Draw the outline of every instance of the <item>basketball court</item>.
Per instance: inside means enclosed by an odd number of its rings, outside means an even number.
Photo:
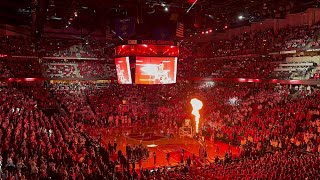
[[[160,128],[135,128],[137,129],[129,128],[124,129],[118,128],[109,129],[105,128],[100,129],[89,130],[90,134],[98,138],[101,132],[101,143],[107,147],[109,140],[113,146],[113,141],[117,141],[117,150],[120,150],[125,153],[127,151],[125,150],[127,143],[131,146],[136,145],[143,144],[143,146],[148,146],[149,154],[149,158],[148,158],[142,162],[142,167],[147,168],[152,168],[162,166],[174,166],[179,165],[182,149],[184,149],[184,159],[195,154],[197,163],[200,166],[206,163],[213,162],[216,157],[223,158],[227,150],[229,145],[218,141],[214,142],[207,141],[203,143],[203,144],[207,151],[208,156],[207,161],[201,161],[199,157],[199,150],[201,146],[199,142],[195,139],[188,137],[179,137],[179,134],[175,133],[172,137],[165,136],[157,132]],[[232,155],[235,156],[239,155],[239,149],[231,146]],[[155,167],[152,155],[155,151],[157,158]],[[169,165],[166,159],[166,154],[170,152],[170,163]],[[217,145],[219,150],[217,151]],[[136,167],[136,169],[140,167]]]

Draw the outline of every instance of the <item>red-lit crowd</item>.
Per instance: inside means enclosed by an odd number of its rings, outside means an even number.
[[[89,84],[77,84],[85,88],[67,88],[68,84],[58,85],[53,85],[49,88],[23,88],[5,87],[1,88],[0,105],[1,110],[0,119],[0,164],[1,178],[6,179],[71,179],[169,179],[220,178],[241,179],[256,178],[299,179],[319,177],[320,133],[319,99],[320,91],[312,87],[294,87],[227,83],[207,84],[182,82],[174,85],[152,86],[132,86],[110,85],[100,89]],[[204,101],[202,134],[213,141],[218,140],[238,146],[241,151],[240,157],[235,157],[229,152],[224,159],[218,158],[208,166],[198,167],[188,163],[174,168],[162,167],[150,170],[140,166],[133,170],[134,164],[128,160],[127,153],[122,152],[122,159],[118,161],[116,149],[105,147],[87,133],[84,127],[86,123],[93,127],[118,128],[125,126],[142,126],[147,127],[156,126],[163,130],[170,128],[175,129],[179,128],[184,119],[188,117],[187,111],[188,99],[196,97]],[[47,113],[45,101],[50,101],[58,111],[53,114]],[[117,165],[121,165],[122,169],[116,169]]]
[[[202,77],[225,78],[269,78],[270,75],[279,64],[279,63],[283,61],[283,56],[249,56],[247,57],[241,57],[221,58],[217,59],[207,58],[200,58],[193,61],[182,62],[178,68],[182,70],[181,74],[178,74],[182,77]]]
[[[186,42],[181,45],[181,58],[189,58],[191,53],[193,58],[213,57],[238,56],[252,54],[265,54],[282,51],[283,50],[297,50],[305,48],[318,48],[319,43],[318,40],[318,31],[320,27],[319,23],[310,26],[306,25],[300,26],[287,26],[276,31],[269,29],[261,31],[253,32],[245,32],[229,39],[223,40],[214,40],[209,42],[201,43],[190,42]]]
[[[302,26],[288,26],[280,29],[276,32],[272,29],[256,32],[247,32],[227,40],[215,40],[208,43],[183,42],[180,46],[179,71],[179,77],[186,77],[192,76],[196,77],[226,77],[239,78],[240,76],[246,78],[268,78],[271,73],[278,63],[284,59],[280,56],[261,56],[274,52],[278,52],[282,50],[298,50],[319,48],[318,32],[320,25],[315,24],[311,26],[306,25]],[[41,63],[36,60],[16,63],[10,60],[1,61],[1,73],[0,77],[5,78],[12,77],[35,77],[64,78],[107,78],[115,76],[114,68],[102,63],[98,63],[94,61],[75,62],[59,62],[51,64]],[[87,57],[101,57],[101,54],[96,56],[93,54],[99,54],[107,48],[94,48],[102,46],[97,42],[93,42],[88,45],[81,45],[77,42],[75,44],[51,40],[43,40],[41,47],[44,49],[35,48],[35,43],[30,43],[33,41],[25,37],[9,36],[0,36],[1,48],[6,55],[32,55],[36,56],[41,55],[41,52],[58,52],[60,54],[48,53],[44,56],[73,56],[78,57],[76,52],[87,54]],[[75,55],[69,52],[70,51],[75,52]],[[198,58],[208,58],[198,60]],[[67,52],[63,53],[65,48]],[[113,53],[105,55],[109,56]],[[277,77],[282,77],[281,74]]]
[[[110,179],[116,173],[112,173],[115,165],[112,161],[109,161],[109,157],[105,150],[96,144],[94,140],[83,131],[82,125],[77,123],[72,118],[56,114],[48,116],[41,110],[37,106],[37,101],[24,90],[12,88],[1,88],[0,103],[1,112],[0,117],[0,139],[1,143],[0,152],[0,167],[1,179]],[[34,88],[32,91],[38,90]]]
[[[316,179],[320,177],[320,92],[317,87],[303,86],[284,86],[263,84],[207,83],[181,81],[173,85],[162,85],[146,86],[109,84],[105,83],[101,87],[96,83],[78,81],[74,82],[63,82],[35,87],[13,86],[0,88],[0,179],[125,179],[280,179]],[[189,100],[194,97],[201,99],[205,105],[202,111],[203,119],[201,134],[213,142],[217,140],[239,147],[241,153],[238,158],[227,152],[225,158],[216,157],[215,161],[206,166],[199,167],[186,163],[176,167],[160,167],[151,170],[141,167],[134,169],[136,163],[131,161],[131,153],[119,152],[115,144],[107,148],[85,130],[88,124],[93,128],[156,127],[160,131],[169,130],[176,133],[184,120],[189,117]],[[193,44],[186,44],[182,47],[181,64],[178,77],[208,77],[267,78],[282,58],[274,56],[247,56],[229,58],[228,56],[264,53],[282,49],[288,50],[309,47],[318,47],[317,33],[319,25],[312,26],[286,27],[276,33],[271,30],[260,32],[245,33],[228,41],[216,41],[200,46]],[[93,62],[82,62],[76,65],[46,65],[48,77],[55,78],[100,78],[107,77],[106,65]],[[34,63],[1,61],[0,66],[0,78],[41,76],[42,72],[40,62]],[[31,44],[28,39],[13,37],[1,37],[0,48],[11,54],[33,55],[34,49],[33,45],[25,48],[24,44]],[[214,57],[227,56],[221,59],[207,59],[191,61],[195,58],[202,57],[209,58]],[[145,152],[141,157],[149,155]]]

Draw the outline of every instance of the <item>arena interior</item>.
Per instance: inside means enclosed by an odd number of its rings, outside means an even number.
[[[0,13],[0,179],[7,180],[165,180],[263,179],[286,180],[290,179],[305,180],[320,180],[320,0],[98,0],[1,0]]]

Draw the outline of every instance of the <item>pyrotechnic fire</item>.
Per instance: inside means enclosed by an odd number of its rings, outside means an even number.
[[[200,119],[200,115],[199,111],[203,106],[203,105],[202,101],[199,100],[195,98],[193,98],[190,102],[192,106],[192,113],[195,117],[196,127],[196,133],[198,133],[199,123]]]

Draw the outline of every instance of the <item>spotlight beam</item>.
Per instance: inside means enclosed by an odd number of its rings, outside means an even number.
[[[199,0],[195,0],[193,3],[186,12],[186,14],[189,13],[189,12],[197,2]]]

